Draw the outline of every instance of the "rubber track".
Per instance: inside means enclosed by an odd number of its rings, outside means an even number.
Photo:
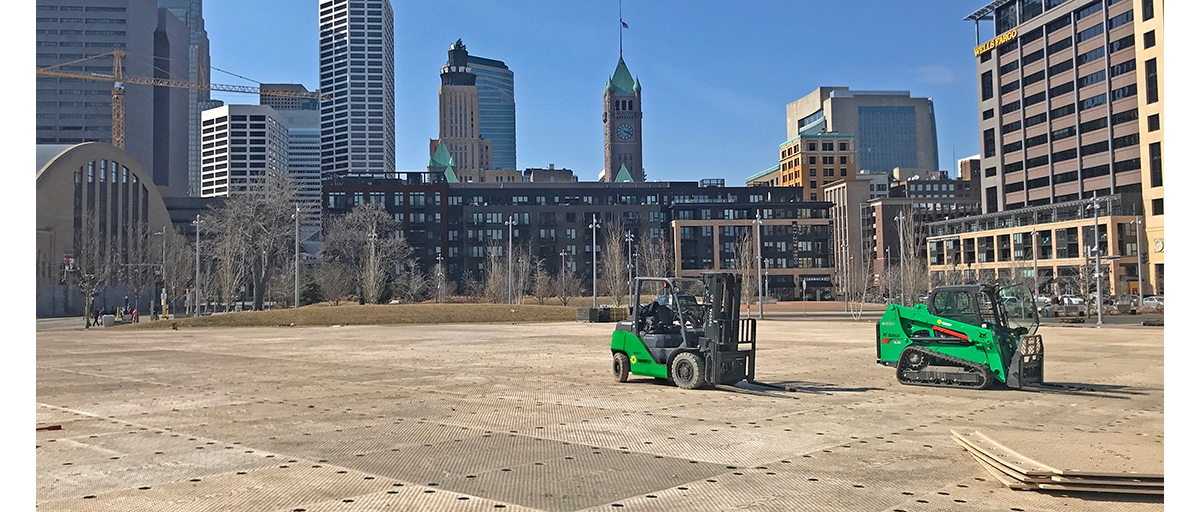
[[[995,380],[989,369],[983,365],[946,355],[920,346],[911,345],[903,350],[897,364],[897,379],[901,384],[919,386],[943,387],[975,389],[985,389],[993,384]],[[925,367],[935,366],[956,366],[977,369],[984,378],[982,384],[949,383],[921,380],[908,379],[904,377],[903,363],[904,355],[908,350],[918,351],[930,357],[930,364]],[[945,362],[949,364],[934,364],[939,362]],[[965,375],[969,372],[960,372]]]

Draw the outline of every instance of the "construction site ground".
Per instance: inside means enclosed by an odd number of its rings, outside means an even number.
[[[892,369],[875,364],[873,321],[799,321],[760,321],[757,380],[799,386],[803,391],[781,398],[712,390],[687,391],[645,377],[614,383],[608,346],[613,324],[559,323],[320,327],[45,330],[37,332],[37,422],[62,428],[36,432],[37,509],[44,511],[241,511],[444,510],[448,511],[701,510],[1034,511],[1163,510],[1162,497],[1100,494],[1056,494],[1006,489],[950,438],[950,431],[985,433],[1023,455],[1051,465],[1068,465],[1085,454],[1094,467],[1162,469],[1164,423],[1164,337],[1162,328],[1045,326],[1046,381],[1068,385],[1055,391],[969,390],[901,386]]]

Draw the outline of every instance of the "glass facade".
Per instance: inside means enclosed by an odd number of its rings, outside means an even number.
[[[468,56],[468,62],[476,76],[476,84],[479,100],[478,111],[480,137],[492,141],[492,169],[516,169],[516,144],[514,78],[513,72],[501,61],[472,56]]]
[[[889,171],[895,167],[910,168],[918,167],[917,152],[916,119],[915,107],[910,106],[860,106],[858,110],[859,144],[859,168],[874,171]]]

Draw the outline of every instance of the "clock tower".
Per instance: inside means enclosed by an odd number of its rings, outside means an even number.
[[[642,126],[641,89],[639,81],[632,77],[622,58],[620,58],[613,76],[607,81],[604,92],[604,110],[603,114],[604,132],[605,166],[602,181],[615,182],[623,165],[627,170],[634,182],[644,182],[645,178],[642,162]]]

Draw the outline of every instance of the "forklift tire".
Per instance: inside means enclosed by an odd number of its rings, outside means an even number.
[[[677,387],[690,390],[699,388],[704,382],[703,366],[700,357],[693,353],[689,352],[680,353],[671,363],[671,374],[674,382]]]
[[[614,353],[612,370],[613,368],[613,375],[616,381],[622,383],[627,382],[630,369],[630,362],[629,357],[624,353],[619,352]]]

